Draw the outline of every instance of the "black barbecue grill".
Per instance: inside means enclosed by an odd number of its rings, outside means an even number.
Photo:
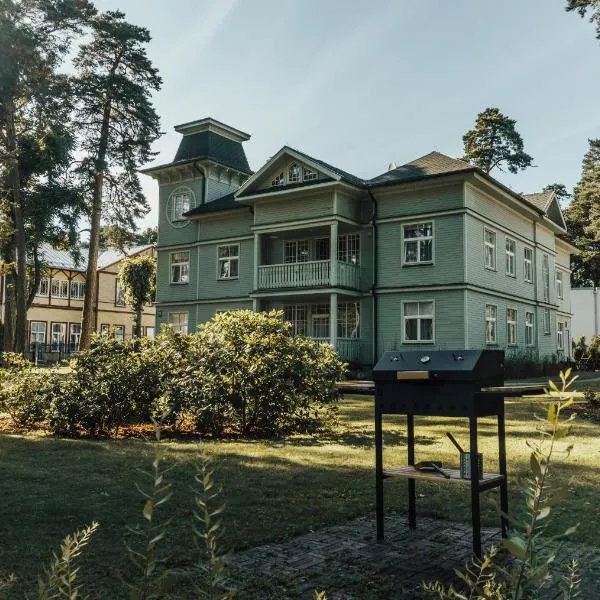
[[[499,350],[385,351],[372,371],[375,385],[376,486],[377,538],[383,540],[383,480],[389,477],[403,477],[408,479],[409,503],[409,527],[416,527],[415,480],[457,483],[470,483],[471,490],[473,533],[473,552],[481,557],[479,493],[488,489],[500,487],[500,501],[502,513],[507,514],[508,508],[504,412],[504,398],[508,396],[520,396],[526,393],[539,393],[544,390],[542,385],[504,387],[504,352]],[[441,470],[421,471],[415,468],[414,435],[414,415],[425,415],[447,417],[469,417],[471,479],[461,479],[459,470]],[[383,470],[382,414],[407,414],[408,466]],[[478,468],[477,419],[484,416],[496,416],[498,429],[498,473],[480,473]],[[506,534],[507,522],[502,516],[502,535]]]

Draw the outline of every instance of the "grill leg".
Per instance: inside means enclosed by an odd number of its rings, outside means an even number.
[[[383,540],[384,536],[384,510],[383,487],[383,474],[382,421],[382,414],[376,406],[375,413],[375,439],[376,461],[376,530],[377,540]]]
[[[414,446],[415,442],[414,433],[414,415],[408,413],[407,418],[408,464],[414,466],[415,462],[415,455]],[[409,479],[408,482],[409,517],[409,527],[414,529],[416,526],[416,500],[415,479]]]
[[[504,477],[500,487],[500,502],[502,514],[501,519],[501,523],[502,537],[506,537],[508,526],[507,518],[503,515],[508,514],[508,493],[507,470],[505,435],[505,421],[504,412],[502,409],[502,413],[497,416],[498,424],[499,456],[499,473]]]
[[[480,504],[479,489],[478,451],[477,436],[477,417],[469,417],[470,425],[470,445],[471,479],[472,524],[473,534],[473,553],[478,557],[482,556],[481,539]]]

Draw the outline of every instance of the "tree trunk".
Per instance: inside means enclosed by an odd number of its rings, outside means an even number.
[[[111,108],[111,99],[109,98],[104,107],[99,143],[98,152],[95,163],[94,187],[91,211],[91,221],[86,278],[86,284],[83,308],[80,348],[84,349],[89,348],[93,329],[93,320],[94,304],[97,293],[97,268],[100,233],[104,178],[104,174],[106,167],[106,155],[108,144],[109,129]]]
[[[26,302],[27,310],[30,308],[34,300],[39,286],[41,281],[42,271],[37,247],[34,247],[33,252],[33,275],[30,287],[27,294]]]
[[[15,233],[14,232],[16,255],[16,270],[14,280],[15,302],[16,313],[14,346],[15,352],[24,353],[26,342],[27,305],[26,293],[27,271],[26,243],[20,177],[18,161],[18,153],[14,118],[15,114],[14,103],[10,99],[6,104],[6,129],[7,149],[11,157],[11,167],[9,177],[12,199]]]
[[[4,310],[3,337],[3,352],[13,352],[15,349],[15,327],[16,319],[14,269],[14,246],[11,245],[3,254],[3,260],[6,265],[12,265],[5,271]]]
[[[143,304],[136,308],[135,323],[135,338],[141,338],[142,329]]]

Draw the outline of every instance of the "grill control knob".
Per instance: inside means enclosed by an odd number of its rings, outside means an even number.
[[[429,362],[430,361],[430,357],[426,355],[422,357],[421,356],[420,361],[425,364]]]

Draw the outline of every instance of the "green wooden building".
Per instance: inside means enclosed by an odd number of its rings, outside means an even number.
[[[366,181],[285,145],[256,172],[251,172],[243,147],[250,135],[210,118],[175,127],[182,136],[174,161],[144,170],[158,182],[160,207],[158,253],[157,326],[166,323],[181,331],[191,331],[220,311],[240,309],[265,310],[280,307],[297,332],[332,344],[344,360],[371,366],[384,350],[416,348],[506,348],[508,352],[540,359],[550,355],[570,355],[570,253],[575,250],[564,238],[566,231],[560,206],[552,193],[519,195],[475,167],[435,151]]]

